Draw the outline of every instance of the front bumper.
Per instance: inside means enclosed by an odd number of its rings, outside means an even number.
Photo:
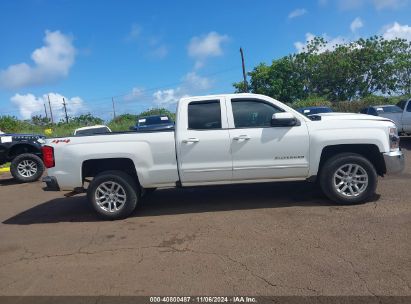
[[[400,173],[404,170],[405,164],[405,159],[404,155],[401,150],[400,150],[392,152],[384,153],[383,153],[386,169],[386,174],[395,174]]]
[[[42,189],[45,191],[60,191],[60,188],[57,181],[56,177],[52,176],[46,176],[42,178],[42,182],[46,183],[46,187]]]

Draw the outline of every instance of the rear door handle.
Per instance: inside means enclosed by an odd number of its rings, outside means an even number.
[[[182,140],[183,143],[196,143],[200,141],[198,138],[190,138]]]
[[[232,140],[238,140],[236,141],[243,140],[250,140],[250,137],[247,135],[240,135],[232,138],[234,139]]]

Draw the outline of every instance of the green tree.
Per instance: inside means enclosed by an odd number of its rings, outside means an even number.
[[[326,40],[320,37],[316,37],[310,41],[301,53],[290,55],[273,61],[271,65],[260,64],[247,74],[250,76],[250,92],[264,94],[285,102],[292,102],[305,99],[309,96],[317,96],[324,97],[332,101],[355,100],[375,94],[380,94],[390,95],[411,93],[411,42],[401,39],[387,40],[381,37],[374,36],[366,39],[362,39],[349,43],[335,46],[331,48]],[[243,90],[243,83],[234,83],[237,93]]]
[[[86,126],[103,124],[104,122],[104,120],[98,117],[94,116],[89,113],[87,114],[83,114],[79,116],[71,117],[69,117],[69,123],[75,125]],[[65,122],[65,120],[62,120],[62,122]]]
[[[15,116],[11,116],[5,115],[7,116],[0,116],[0,129],[2,132],[9,133],[14,133],[19,131],[21,123],[20,122]]]

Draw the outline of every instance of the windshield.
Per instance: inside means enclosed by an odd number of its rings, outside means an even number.
[[[109,133],[110,131],[105,127],[102,127],[98,128],[94,128],[82,130],[76,131],[76,135],[83,135],[100,134]]]
[[[400,107],[396,106],[384,106],[382,107],[378,107],[376,108],[377,112],[382,113],[402,113],[402,109]]]
[[[153,117],[148,117],[142,118],[138,120],[138,126],[154,125],[159,124],[164,124],[171,123],[171,120],[166,116],[151,116]]]

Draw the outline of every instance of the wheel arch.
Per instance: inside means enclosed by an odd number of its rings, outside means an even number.
[[[353,153],[361,155],[372,163],[378,175],[382,176],[386,173],[386,169],[384,159],[377,145],[373,144],[340,144],[336,145],[332,145],[326,146],[322,149],[318,171],[318,175],[319,175],[324,164],[327,160],[334,156],[338,154],[345,153]]]
[[[30,143],[18,143],[9,148],[7,155],[8,160],[12,160],[17,156],[21,154],[28,153],[34,154],[40,157],[42,156],[41,148],[40,147]]]
[[[128,158],[104,158],[102,159],[90,159],[83,161],[81,169],[81,174],[83,185],[87,178],[93,178],[99,174],[106,171],[121,171],[127,174],[132,177],[138,186],[140,187],[139,177],[134,163],[132,159]]]

